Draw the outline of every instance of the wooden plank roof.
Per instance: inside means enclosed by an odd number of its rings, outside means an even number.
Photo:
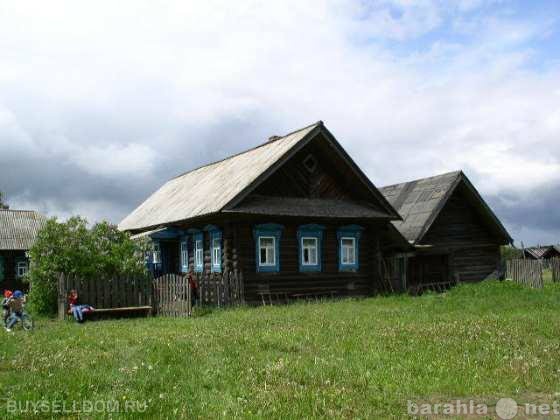
[[[385,197],[401,215],[402,220],[392,222],[395,226],[410,243],[418,243],[423,238],[449,198],[460,184],[465,185],[470,194],[473,205],[484,215],[486,219],[507,242],[512,242],[512,239],[499,220],[462,171],[456,171],[435,176],[383,187],[379,189]]]
[[[401,218],[352,160],[320,121],[281,137],[277,137],[257,147],[222,160],[190,171],[168,181],[130,214],[119,225],[119,229],[133,231],[152,229],[156,227],[230,210],[239,204],[265,179],[318,134],[322,132],[333,147],[333,151],[343,157],[380,205],[386,212],[384,216],[394,219]]]
[[[39,230],[43,227],[47,220],[46,217],[34,211],[0,209],[0,250],[27,250],[31,248],[37,236]]]
[[[392,219],[385,212],[381,212],[363,204],[343,200],[298,198],[286,197],[258,196],[250,196],[238,206],[225,212],[261,215],[296,216],[303,216],[333,218],[370,218],[381,219],[379,218]]]

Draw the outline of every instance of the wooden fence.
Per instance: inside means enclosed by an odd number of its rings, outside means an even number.
[[[192,292],[187,279],[184,275],[172,274],[166,274],[153,279],[153,292],[154,312],[159,315],[174,317],[183,317],[190,316],[192,312],[192,303],[191,296]]]
[[[196,279],[198,286],[199,299],[201,304],[212,305],[220,307],[238,304],[244,301],[244,296],[243,277],[241,272],[237,271],[231,271],[223,273],[215,273],[207,274],[197,273]]]
[[[58,306],[59,318],[63,319],[67,310],[67,301],[69,292],[73,289],[78,292],[80,302],[88,304],[98,309],[130,308],[148,306],[152,306],[152,313],[164,316],[179,317],[190,316],[192,312],[192,303],[222,307],[244,303],[244,292],[243,277],[240,271],[230,271],[232,272],[204,274],[200,273],[193,274],[199,287],[192,300],[193,292],[189,286],[188,276],[181,274],[166,274],[155,278],[145,277],[136,278],[130,277],[115,279],[84,279],[74,276],[61,274],[58,283]]]
[[[552,281],[555,282],[560,282],[560,258],[553,258],[549,260],[549,262],[550,268],[552,272]]]
[[[152,294],[151,279],[146,277],[103,278],[95,278],[85,279],[72,275],[68,275],[60,274],[58,281],[58,314],[59,318],[63,319],[67,310],[67,301],[70,290],[77,290],[80,302],[86,303],[98,309],[150,306],[152,305]]]
[[[525,259],[515,259],[507,261],[506,273],[506,277],[520,284],[526,285],[535,288],[542,288],[544,285],[542,272],[543,268],[540,261]]]

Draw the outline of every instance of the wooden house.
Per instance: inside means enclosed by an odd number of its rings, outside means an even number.
[[[539,246],[524,248],[523,253],[524,258],[535,260],[548,260],[554,258],[560,258],[560,245],[550,245],[548,246]]]
[[[33,244],[41,227],[46,223],[46,217],[34,211],[0,209],[0,289],[25,289],[26,287],[22,280],[27,273],[29,266],[29,261],[27,256],[27,252]]]
[[[275,136],[263,144],[247,151],[190,171],[168,181],[120,223],[118,228],[132,233],[135,237],[148,236],[154,241],[154,252],[150,254],[148,263],[155,273],[191,272],[214,273],[237,271],[243,272],[246,301],[258,301],[261,291],[279,291],[294,296],[309,294],[364,295],[373,293],[381,287],[381,257],[410,249],[409,245],[390,222],[400,220],[399,215],[355,163],[321,121],[281,137]]]
[[[459,171],[385,187],[380,189],[385,197],[401,215],[402,220],[392,222],[395,226],[414,248],[408,261],[407,286],[411,286],[456,280],[465,281],[480,281],[494,274],[500,265],[500,246],[511,243],[512,239],[499,220],[463,172]]]

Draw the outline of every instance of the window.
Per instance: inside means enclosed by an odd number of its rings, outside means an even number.
[[[317,265],[318,257],[317,253],[318,242],[317,238],[302,237],[302,265],[312,266]]]
[[[348,226],[344,226],[338,229],[337,236],[339,244],[339,271],[359,271],[359,242],[363,229],[363,228],[357,225],[350,225]]]
[[[313,173],[317,167],[317,161],[313,155],[310,154],[304,159],[303,164],[305,168],[306,168],[309,173]]]
[[[259,253],[260,257],[259,261],[259,265],[264,266],[274,266],[276,263],[276,257],[275,252],[276,246],[275,242],[276,238],[275,237],[271,237],[259,236]]]
[[[356,245],[355,238],[341,237],[341,263],[344,265],[351,265],[355,264]]]
[[[182,241],[181,240],[180,247],[181,269],[182,272],[188,272],[188,244],[186,239]]]
[[[0,256],[0,281],[3,281],[4,279],[4,257],[2,256]]]
[[[212,263],[211,272],[221,272],[222,258],[222,251],[221,247],[222,241],[222,236],[221,231],[211,231],[212,245]]]
[[[254,234],[256,246],[256,272],[280,272],[280,254],[279,245],[282,232],[283,226],[271,223],[254,226]]]
[[[324,226],[313,224],[303,225],[298,228],[299,260],[299,268],[300,272],[312,271],[316,272],[321,270],[321,257]]]
[[[28,265],[27,261],[18,261],[16,267],[16,277],[20,278],[25,276],[27,274],[28,270]]]
[[[194,235],[194,259],[195,267],[194,267],[196,272],[203,272],[204,260],[203,237],[203,233],[199,233]]]
[[[161,248],[159,242],[154,242],[152,259],[152,263],[155,264],[160,264],[161,262]]]

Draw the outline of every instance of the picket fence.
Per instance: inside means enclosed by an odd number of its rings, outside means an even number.
[[[515,259],[511,260],[508,260],[506,266],[506,278],[510,279],[518,283],[534,288],[543,288],[544,284],[543,277],[543,267],[541,262],[536,260],[522,259]]]

